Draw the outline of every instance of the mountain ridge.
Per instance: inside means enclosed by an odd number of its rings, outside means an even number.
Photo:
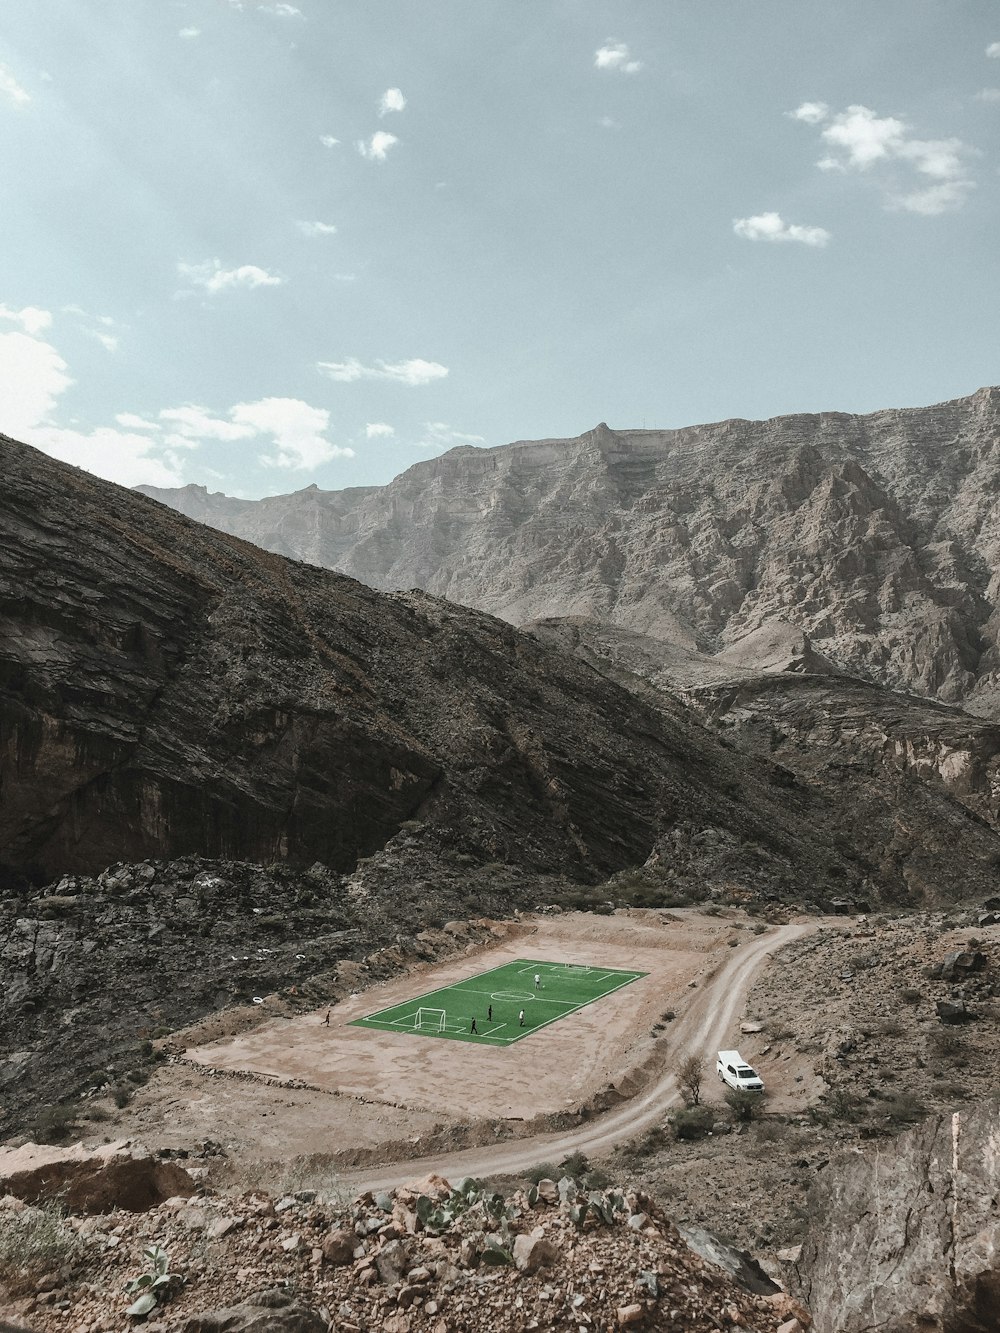
[[[583,616],[711,654],[780,619],[793,625],[838,667],[875,681],[995,716],[1000,698],[1000,389],[989,387],[947,403],[861,415],[827,412],[750,421],[742,418],[672,430],[613,430],[604,423],[571,440],[518,441],[488,450],[462,446],[414,465],[384,487],[331,491],[310,489],[256,501],[230,501],[208,493],[140,488],[146,494],[276,552],[339,570],[383,591],[414,586],[518,624],[558,616]]]

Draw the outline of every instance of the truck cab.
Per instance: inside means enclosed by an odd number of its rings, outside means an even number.
[[[764,1093],[764,1083],[758,1074],[743,1058],[738,1051],[730,1050],[728,1051],[719,1051],[716,1067],[717,1075],[726,1085],[735,1090]]]

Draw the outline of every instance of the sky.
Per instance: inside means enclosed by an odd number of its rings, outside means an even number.
[[[648,428],[803,411],[863,411],[944,401],[1000,381],[1000,8],[981,0],[472,0],[2,0],[0,21],[0,431],[124,485],[202,485],[239,496],[384,483],[409,466],[453,447],[577,435],[599,423]]]

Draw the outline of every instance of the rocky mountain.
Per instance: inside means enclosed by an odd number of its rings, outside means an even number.
[[[315,488],[259,501],[238,501],[194,487],[145,491],[191,516],[280,553],[343,571],[378,589],[420,588],[458,603],[483,609],[516,624],[553,616],[582,616],[705,654],[753,654],[756,635],[772,636],[777,622],[796,628],[832,663],[870,680],[995,715],[1000,696],[1000,388],[985,388],[965,398],[931,407],[853,415],[829,412],[759,421],[734,420],[676,430],[612,430],[603,424],[575,439],[520,442],[489,450],[462,447],[414,466],[387,486],[326,493]]]
[[[744,754],[673,698],[642,699],[571,654],[489,616],[421,594],[382,595],[342,575],[275,556],[11,441],[2,442],[5,488],[0,499],[0,864],[36,878],[101,869],[113,862],[195,855],[254,861],[321,862],[342,873],[385,846],[409,821],[419,820],[436,847],[433,864],[459,856],[592,882],[653,859],[672,890],[727,882],[820,897],[823,891],[900,902],[965,898],[992,890],[1000,841],[978,812],[921,783],[803,781],[765,754]]]

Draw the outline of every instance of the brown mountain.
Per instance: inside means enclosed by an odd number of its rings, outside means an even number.
[[[572,654],[490,616],[420,594],[385,595],[338,574],[276,556],[3,438],[0,522],[0,862],[16,873],[88,872],[118,860],[189,855],[312,863],[348,871],[418,819],[424,830],[410,859],[430,882],[438,852],[476,867],[492,861],[589,882],[647,861],[660,887],[754,886],[811,897],[845,892],[902,902],[970,897],[992,889],[1000,840],[982,816],[943,787],[913,781],[910,772],[805,775],[716,736],[687,705],[666,694],[642,698]],[[368,877],[409,893],[411,884],[374,869]]]
[[[745,637],[791,625],[833,664],[868,679],[996,715],[1000,691],[1000,388],[985,388],[964,399],[929,407],[853,415],[831,412],[754,421],[735,420],[671,431],[595,429],[575,439],[522,442],[487,450],[464,447],[416,465],[385,487],[327,492],[315,488],[259,501],[238,501],[194,487],[147,493],[200,520],[283,554],[338,569],[378,589],[417,587],[519,624],[551,616],[583,616],[703,654],[736,653]]]

